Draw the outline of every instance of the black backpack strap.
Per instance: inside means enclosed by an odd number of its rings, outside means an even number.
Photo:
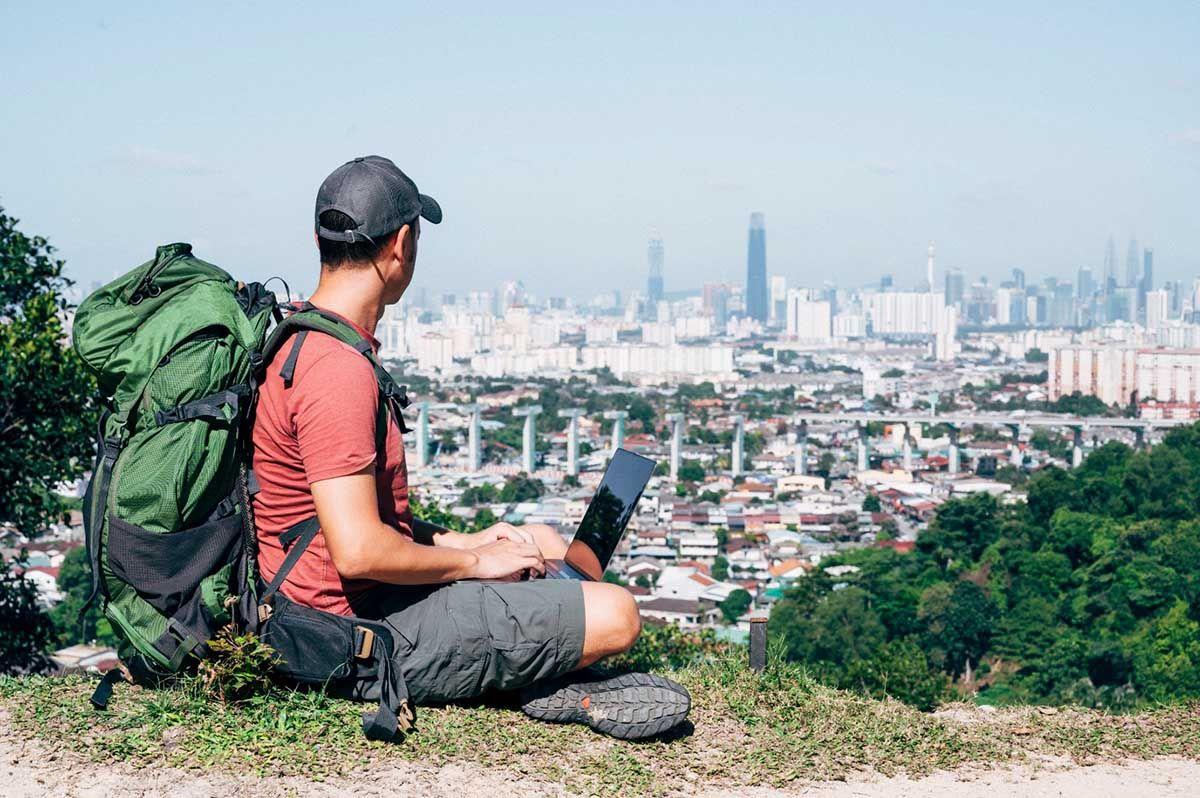
[[[247,401],[251,395],[252,390],[250,385],[242,384],[176,406],[172,408],[156,411],[154,415],[155,422],[160,426],[172,423],[197,419],[205,419],[213,421],[236,421],[247,409]]]
[[[289,574],[320,530],[318,518],[314,516],[295,525],[280,535],[280,543],[287,554],[279,569],[260,598],[260,604],[267,604],[272,596],[279,590]]]
[[[93,476],[89,484],[83,504],[84,525],[86,533],[86,545],[91,574],[91,588],[79,614],[80,620],[102,592],[101,566],[100,559],[101,537],[108,500],[110,474],[123,445],[123,435],[108,436],[105,431],[112,412],[106,408],[101,413],[98,421],[96,458],[93,467]],[[95,518],[93,503],[101,515]]]
[[[302,345],[309,331],[308,329],[301,329],[295,336],[292,346],[282,368],[279,373],[280,377],[283,379],[285,388],[290,388],[293,382],[296,365]]]
[[[413,727],[415,717],[408,692],[400,671],[393,657],[395,651],[392,635],[385,625],[359,621],[356,631],[356,655],[361,658],[367,658],[373,655],[378,661],[376,677],[380,690],[380,699],[376,711],[362,713],[362,726],[365,737],[372,740],[392,741],[399,732],[408,733]],[[371,648],[365,650],[360,646],[366,643],[369,634]]]
[[[294,311],[273,329],[264,347],[261,360],[264,364],[270,362],[288,339],[294,335],[292,346],[279,372],[286,387],[291,387],[300,350],[308,332],[318,332],[330,335],[352,347],[366,358],[372,367],[380,394],[380,411],[378,423],[381,427],[377,439],[381,446],[386,437],[386,426],[389,415],[394,418],[402,434],[409,431],[401,411],[410,404],[405,387],[398,385],[376,357],[371,341],[359,334],[349,322],[335,314],[304,302],[293,306]]]
[[[115,667],[104,674],[89,700],[95,710],[100,711],[106,710],[112,695],[115,684],[124,680],[124,675],[120,667]]]

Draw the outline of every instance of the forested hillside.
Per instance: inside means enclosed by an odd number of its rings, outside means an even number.
[[[910,555],[879,548],[848,553],[822,563],[858,566],[859,572],[832,578],[823,571],[799,582],[773,610],[771,632],[786,642],[788,657],[804,663],[829,682],[930,707],[957,689],[976,692],[980,702],[999,704],[1022,702],[1074,703],[1118,709],[1200,696],[1200,431],[1200,425],[1173,430],[1162,444],[1140,452],[1112,442],[1093,452],[1079,470],[1044,469],[1026,483],[1026,502],[1004,503],[983,494],[945,504]]]

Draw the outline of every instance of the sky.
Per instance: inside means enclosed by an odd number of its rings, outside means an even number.
[[[589,298],[605,290],[645,288],[647,238],[656,229],[664,240],[666,290],[698,289],[705,282],[744,282],[749,213],[766,214],[769,273],[786,275],[792,285],[865,285],[890,272],[903,287],[924,279],[926,247],[936,241],[938,282],[947,266],[996,281],[1018,266],[1031,277],[1073,277],[1081,265],[1100,271],[1108,236],[1114,236],[1122,273],[1129,237],[1154,248],[1157,280],[1200,277],[1200,6],[1193,1],[1142,3],[1008,2],[987,10],[960,3],[403,3],[6,3],[0,4],[0,205],[28,232],[48,236],[80,284],[106,280],[150,258],[159,243],[190,240],[198,254],[246,280],[281,275],[297,290],[311,291],[317,274],[311,207],[322,177],[353,156],[376,153],[393,158],[446,211],[443,225],[423,227],[416,284],[435,292],[492,288],[518,278],[536,295]]]

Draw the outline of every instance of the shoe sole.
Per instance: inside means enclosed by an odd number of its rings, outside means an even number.
[[[662,734],[685,720],[690,708],[690,695],[684,687],[662,677],[639,673],[630,673],[598,681],[569,683],[524,703],[521,708],[528,716],[543,721],[565,723],[572,722],[584,724],[602,733],[621,739],[641,739]]]

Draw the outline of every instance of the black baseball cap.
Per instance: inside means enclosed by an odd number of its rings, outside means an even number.
[[[369,240],[392,233],[419,216],[437,225],[442,219],[442,210],[434,199],[419,192],[415,183],[390,160],[380,156],[372,155],[355,158],[339,167],[324,180],[317,194],[315,210],[315,225],[317,236],[327,240],[352,243],[356,241]],[[355,227],[344,231],[331,230],[322,226],[320,220],[321,214],[330,210],[340,211],[354,221]]]

